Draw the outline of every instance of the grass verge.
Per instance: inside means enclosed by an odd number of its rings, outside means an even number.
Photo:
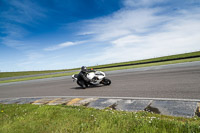
[[[155,58],[147,59],[143,60],[133,61],[117,63],[103,65],[93,66],[89,68],[94,68],[92,67],[99,69],[97,68],[105,67],[121,65],[132,64],[148,62],[157,61],[163,61],[169,59],[182,58],[194,56],[200,56],[200,51],[195,52],[181,54],[168,56],[167,56]],[[74,70],[78,70],[81,68],[75,68],[73,69],[68,69],[58,70],[54,70],[38,71],[33,71],[17,72],[1,72],[0,74],[0,78],[10,77],[21,76],[29,75],[42,74],[47,73],[62,72]]]
[[[168,61],[155,63],[151,63],[138,65],[127,66],[119,67],[107,68],[103,69],[99,69],[97,70],[107,71],[111,71],[125,69],[137,68],[144,67],[156,66],[163,65],[173,64],[180,63],[189,62],[200,61],[200,58],[192,58],[190,59],[184,59],[180,60]]]
[[[193,56],[200,56],[200,51],[198,51],[196,52],[187,53],[181,54],[173,55],[161,57],[154,58],[141,60],[133,61],[124,62],[109,64],[94,66],[95,68],[99,68],[113,66],[123,65],[130,64],[144,63],[147,62],[162,61],[168,60],[170,59],[185,58]]]
[[[59,74],[47,75],[34,77],[30,77],[15,79],[13,79],[0,81],[0,83],[3,83],[16,82],[29,80],[40,79],[48,78],[59,77],[72,75],[76,73],[77,72],[71,72],[69,73],[63,73]]]
[[[148,67],[153,66],[164,65],[171,64],[182,63],[187,62],[200,61],[200,58],[193,58],[189,59],[184,59],[180,60],[170,61],[155,63],[143,64],[139,65],[127,66],[121,67],[107,68],[103,69],[99,69],[97,70],[104,71],[112,71],[116,70],[129,69],[133,68]],[[58,74],[48,75],[33,77],[22,78],[16,79],[6,80],[0,81],[0,83],[4,83],[15,82],[22,81],[31,80],[38,79],[51,78],[56,77],[67,76],[78,73],[76,72],[71,72],[69,73],[64,73]]]
[[[57,70],[53,70],[39,71],[31,71],[17,72],[0,72],[0,78],[12,77],[21,76],[30,75],[43,74],[50,73],[61,72],[65,72],[74,70],[78,70],[78,68],[74,69],[69,69]]]
[[[5,133],[3,132],[15,133],[19,132],[40,133],[47,133],[51,132],[56,133],[66,132],[73,133],[79,133],[83,132],[92,133],[100,133],[104,132],[115,133],[126,133],[130,132],[141,133],[165,133],[169,132],[174,133],[186,133],[193,132],[195,133],[200,132],[200,118],[196,117],[192,118],[187,118],[166,116],[144,112],[126,112],[111,110],[110,109],[100,110],[89,108],[83,107],[65,106],[61,105],[57,106],[39,105],[32,105],[28,104],[20,105],[14,104],[4,105],[0,104],[0,132]]]

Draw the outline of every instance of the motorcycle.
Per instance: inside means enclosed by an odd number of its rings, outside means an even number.
[[[106,85],[110,85],[111,84],[111,80],[107,78],[106,77],[105,73],[101,71],[96,71],[94,72],[90,72],[87,74],[87,78],[91,80],[89,83],[89,85],[100,85],[101,84]],[[85,86],[83,86],[80,84],[79,84],[78,80],[77,76],[78,78],[78,74],[73,74],[75,75],[72,75],[73,82],[76,81],[78,85],[85,89]]]

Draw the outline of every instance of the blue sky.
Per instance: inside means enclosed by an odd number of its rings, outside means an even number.
[[[200,0],[0,0],[0,72],[13,71],[48,70],[57,69],[76,68],[84,65],[86,66],[136,60],[189,52],[200,50]]]

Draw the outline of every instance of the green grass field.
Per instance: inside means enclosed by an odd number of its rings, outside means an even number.
[[[0,104],[0,132],[3,133],[66,133],[114,133],[162,133],[200,133],[200,118],[196,117],[192,118],[186,118],[165,116],[151,113],[147,112],[125,112],[112,110],[110,109],[100,110],[79,106],[81,107],[58,105],[60,106],[36,105],[19,105],[15,104],[5,105]]]
[[[138,65],[126,66],[120,67],[106,68],[102,69],[98,69],[98,70],[107,71],[111,71],[125,69],[137,68],[144,67],[156,66],[163,65],[174,64],[178,63],[191,62],[196,61],[200,61],[200,58],[193,58],[189,59],[184,59],[180,60],[168,61],[155,63],[151,63]]]
[[[62,70],[53,70],[39,71],[30,71],[16,72],[0,72],[0,78],[10,77],[21,76],[29,75],[42,74],[48,73],[61,72],[66,72],[64,71],[68,72],[66,71],[77,70],[75,69],[64,69]]]
[[[94,66],[92,67],[98,68],[103,67],[114,66],[128,64],[142,63],[145,62],[158,61],[162,61],[168,59],[182,58],[186,57],[195,56],[200,56],[200,51],[196,51],[198,52],[185,53],[183,54],[173,55],[167,56],[154,58],[141,60],[136,61],[132,61],[117,63],[109,64]]]
[[[160,61],[168,59],[180,58],[184,57],[195,56],[200,55],[200,51],[196,52],[188,53],[184,54],[176,55],[162,57],[150,59],[144,60],[135,61],[118,63],[112,64],[103,65],[90,67],[88,68],[93,68],[93,67],[97,68],[97,70],[106,71],[111,71],[116,70],[127,69],[143,67],[154,66],[159,65],[163,65],[179,63],[187,62],[200,61],[200,57],[194,58],[177,60],[169,61],[165,61],[161,62],[144,64],[128,66],[118,67],[109,68],[99,69],[98,68],[102,67],[113,66],[121,65],[125,64],[138,63],[154,61]],[[57,74],[46,75],[42,76],[30,77],[15,79],[0,81],[0,83],[16,82],[21,81],[39,79],[56,77],[67,76],[78,73],[76,72],[66,72],[69,71],[74,70],[78,70],[81,68],[76,68],[74,69],[57,70],[45,71],[36,71],[18,72],[1,72],[0,74],[0,78],[11,77],[19,76],[30,75],[46,73],[59,72],[64,72],[65,70],[65,73]]]
[[[200,58],[194,58],[190,59],[186,59],[173,61],[169,61],[156,63],[143,64],[139,65],[128,66],[120,67],[108,68],[102,69],[98,69],[96,70],[105,71],[111,71],[125,69],[137,68],[144,67],[154,66],[161,65],[173,64],[177,63],[190,62],[196,61],[200,61]],[[21,78],[17,79],[13,79],[0,81],[0,83],[3,83],[16,82],[30,80],[38,79],[51,78],[55,77],[68,76],[72,76],[70,75],[78,73],[76,72],[70,72],[68,73],[64,73],[58,74],[48,75],[33,77]]]

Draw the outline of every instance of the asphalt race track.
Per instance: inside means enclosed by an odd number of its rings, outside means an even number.
[[[19,82],[13,83],[8,83],[0,84],[0,98],[21,97],[46,96],[93,96],[116,97],[132,97],[155,98],[167,98],[190,99],[200,99],[200,62],[184,63],[170,65],[158,66],[151,67],[126,70],[122,70],[110,72],[106,72],[107,76],[112,80],[112,84],[109,86],[102,86],[92,87],[85,89],[81,89],[69,76],[63,77],[36,80]]]

